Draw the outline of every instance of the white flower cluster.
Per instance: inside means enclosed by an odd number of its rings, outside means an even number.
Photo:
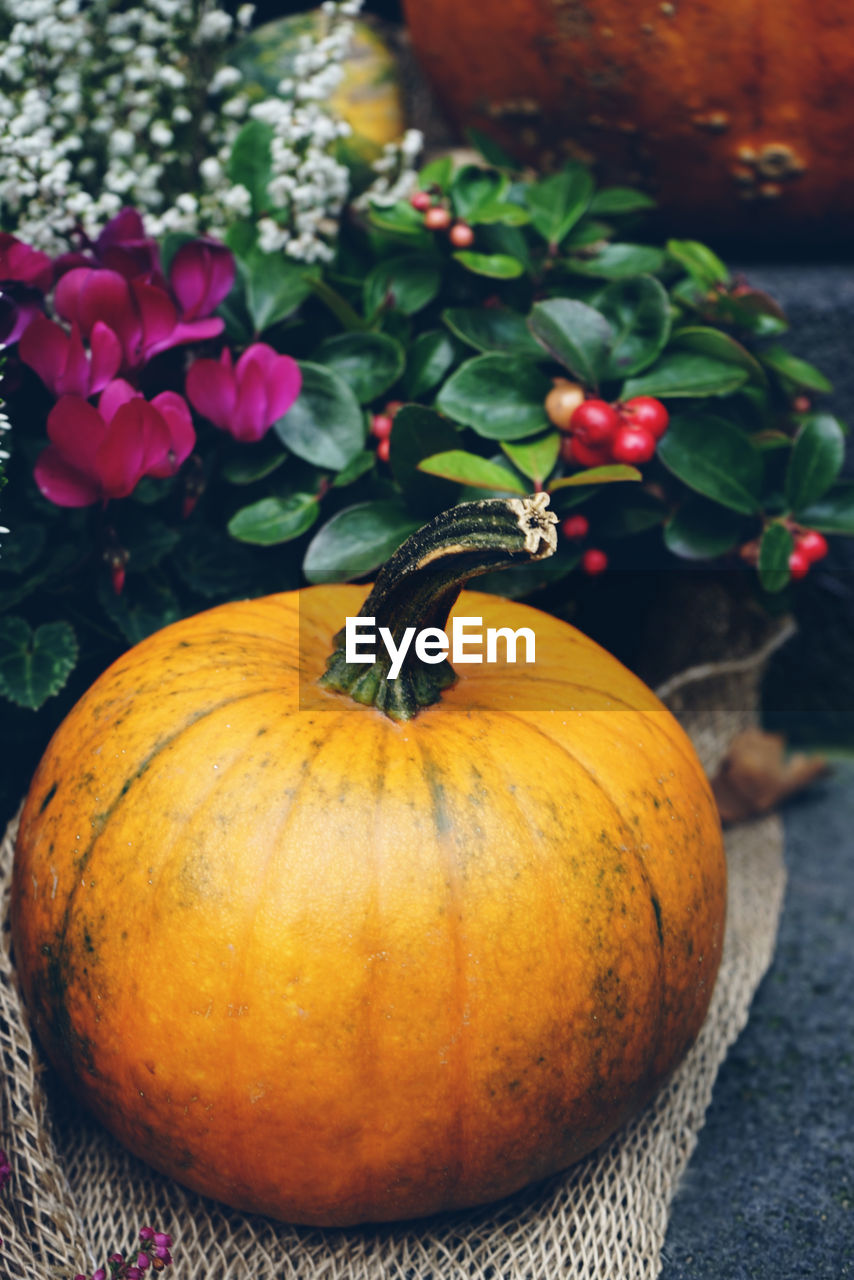
[[[417,185],[416,161],[423,148],[424,136],[419,130],[409,128],[398,142],[393,142],[385,145],[381,154],[372,167],[377,176],[373,182],[354,202],[358,208],[367,208],[371,205],[390,206],[412,194]]]
[[[234,20],[215,0],[148,0],[135,6],[124,0],[0,0],[0,224],[34,246],[52,253],[65,249],[77,228],[91,236],[124,205],[133,205],[145,214],[147,228],[156,237],[168,231],[206,231],[222,237],[232,222],[252,216],[251,192],[229,177],[228,159],[236,136],[249,118],[265,122],[271,130],[272,174],[266,190],[270,205],[259,216],[259,246],[266,252],[281,251],[303,261],[328,260],[349,186],[349,171],[335,156],[336,144],[350,129],[326,107],[343,74],[343,62],[363,0],[327,0],[321,7],[324,28],[316,38],[304,37],[294,59],[293,77],[278,86],[278,96],[252,105],[242,89],[240,72],[226,62],[229,51],[252,19],[253,5],[241,5]],[[392,200],[410,189],[417,134],[412,133],[382,156],[372,198]]]

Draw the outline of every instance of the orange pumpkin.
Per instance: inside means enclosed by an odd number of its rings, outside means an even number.
[[[849,158],[854,121],[854,12],[844,3],[813,4],[810,0],[719,0],[715,3],[645,0],[467,0],[403,0],[415,51],[443,104],[459,124],[477,125],[516,150],[554,166],[570,155],[596,162],[604,179],[641,186],[655,195],[673,222],[693,233],[781,236],[833,230],[848,237],[854,206],[854,169]]]
[[[96,682],[57,731],[33,779],[18,836],[12,906],[15,954],[35,1027],[51,1059],[81,1100],[134,1152],[191,1187],[236,1206],[303,1223],[344,1224],[415,1216],[489,1201],[569,1165],[639,1109],[687,1051],[703,1020],[716,976],[724,923],[725,869],[716,807],[691,745],[673,718],[639,681],[599,647],[565,624],[526,606],[476,592],[462,594],[454,613],[482,617],[485,626],[535,629],[536,662],[461,666],[411,664],[392,682],[386,664],[349,665],[340,651],[323,667],[334,633],[364,603],[365,587],[334,584],[216,608],[159,631],[122,657]],[[468,504],[437,518],[394,554],[368,600],[367,614],[396,634],[415,621],[441,627],[465,577],[497,564],[549,554],[556,541],[542,496]]]

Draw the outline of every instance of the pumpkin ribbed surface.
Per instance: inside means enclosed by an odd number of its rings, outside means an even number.
[[[155,634],[117,661],[94,685],[56,733],[34,778],[20,826],[13,893],[14,949],[38,1036],[72,1089],[130,1149],[186,1184],[234,1205],[298,1222],[336,1224],[406,1217],[485,1202],[569,1165],[637,1111],[690,1046],[705,1015],[720,957],[726,874],[716,809],[692,747],[673,718],[641,683],[594,643],[555,618],[483,593],[463,593],[454,610],[494,626],[536,629],[536,665],[466,666],[439,702],[402,724],[316,684],[333,635],[364,601],[364,586],[326,586],[213,609]]]
[[[689,233],[804,236],[817,231],[846,235],[854,207],[854,173],[848,159],[854,114],[850,85],[854,71],[854,33],[851,7],[837,0],[816,5],[807,0],[589,0],[403,0],[415,51],[443,103],[459,124],[474,124],[499,137],[512,151],[554,166],[569,156],[595,161],[604,180],[644,186]]]

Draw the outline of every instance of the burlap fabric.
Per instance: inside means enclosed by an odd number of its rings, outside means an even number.
[[[140,1225],[151,1224],[175,1237],[175,1280],[519,1280],[650,1280],[658,1274],[670,1203],[701,1129],[718,1068],[746,1021],[753,993],[771,960],[784,887],[781,825],[774,816],[734,829],[728,835],[729,913],[722,965],[707,1021],[689,1057],[644,1113],[599,1150],[567,1172],[494,1207],[417,1224],[345,1231],[290,1227],[226,1210],[151,1172],[83,1116],[70,1110],[33,1044],[17,990],[6,921],[14,838],[10,827],[0,851],[0,904],[4,924],[0,971],[0,1144],[9,1155],[14,1175],[0,1198],[0,1275],[5,1280],[49,1280],[94,1270],[116,1249],[130,1249]],[[683,673],[661,691],[692,736],[706,768],[712,772],[733,735],[753,722],[758,680],[768,648],[751,657]]]

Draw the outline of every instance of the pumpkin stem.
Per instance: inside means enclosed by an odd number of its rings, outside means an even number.
[[[552,555],[557,546],[556,515],[548,510],[549,494],[538,493],[526,498],[490,499],[461,504],[442,513],[408,538],[384,565],[358,617],[373,620],[373,645],[363,638],[362,646],[373,648],[377,658],[371,662],[346,661],[346,628],[338,632],[321,684],[364,704],[373,705],[395,720],[409,720],[421,709],[438,701],[442,691],[458,678],[447,658],[426,662],[416,654],[412,633],[400,671],[391,678],[392,659],[380,629],[387,628],[395,650],[399,650],[408,629],[443,628],[465,582],[477,575],[516,564],[534,562]]]

